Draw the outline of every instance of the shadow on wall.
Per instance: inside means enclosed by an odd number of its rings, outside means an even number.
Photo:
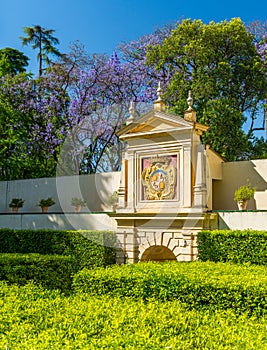
[[[248,202],[247,210],[267,210],[267,160],[256,160],[224,163],[222,163],[222,180],[214,180],[212,192],[213,194],[213,201],[212,210],[238,210],[237,205],[234,199],[234,194],[237,188],[248,183],[253,187],[256,187],[256,191],[253,199]]]
[[[88,212],[97,212],[110,211],[111,209],[108,204],[108,199],[111,194],[114,190],[117,190],[119,186],[120,174],[119,172],[110,172],[108,173],[104,173],[98,174],[74,176],[64,177],[60,177],[56,178],[57,185],[56,186],[57,191],[57,195],[60,205],[62,212],[70,212],[74,209],[71,205],[71,198],[76,197],[82,199],[86,201],[86,205],[81,211]]]
[[[218,229],[221,230],[247,230],[249,229],[254,230],[265,231],[266,229],[267,215],[267,211],[224,211],[218,213]]]
[[[109,204],[109,196],[116,190],[118,190],[120,181],[120,172],[110,172],[106,173],[76,176],[64,177],[58,177],[56,180],[57,195],[60,205],[62,212],[69,212],[73,211],[73,207],[71,205],[71,198],[74,197],[80,198],[86,201],[86,207],[81,211],[90,212],[96,212],[111,211]]]
[[[33,213],[21,213],[16,214],[0,214],[0,228],[23,229],[31,229],[35,230],[38,229],[61,230],[85,230],[116,231],[116,221],[108,216],[107,214],[103,213],[94,214],[90,213],[79,213],[78,215],[74,213],[70,214],[62,214],[47,213],[43,214]]]
[[[40,199],[46,199],[50,196],[56,203],[48,210],[55,213],[70,212],[76,211],[71,204],[71,199],[74,197],[85,199],[87,203],[87,207],[83,208],[83,212],[97,212],[110,211],[111,209],[108,204],[108,198],[119,186],[120,176],[120,172],[105,173],[90,175],[83,175],[65,176],[59,177],[21,180],[11,181],[4,181],[0,182],[0,212],[7,213],[11,213],[11,208],[9,208],[9,204],[13,198],[20,198],[24,200],[24,206],[18,210],[21,213],[37,213],[42,211],[38,205]]]

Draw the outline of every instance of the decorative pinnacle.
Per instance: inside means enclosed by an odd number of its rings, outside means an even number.
[[[166,105],[164,101],[162,99],[162,89],[160,81],[159,80],[157,91],[157,95],[158,97],[156,101],[154,101],[154,110],[161,111],[163,111],[163,113],[166,109]]]
[[[134,119],[135,113],[135,105],[133,101],[131,101],[130,104],[129,111],[130,117],[133,117]]]
[[[157,95],[158,97],[157,102],[162,101],[162,91],[161,82],[160,81],[158,82]]]
[[[189,91],[187,100],[188,106],[187,112],[188,111],[192,111],[193,109],[193,102],[192,93],[190,89]]]
[[[136,111],[135,107],[135,103],[132,101],[130,102],[129,113],[130,115],[128,119],[127,120],[127,125],[133,122],[135,118]]]

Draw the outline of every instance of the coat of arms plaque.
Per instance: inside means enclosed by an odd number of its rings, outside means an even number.
[[[166,200],[175,199],[176,193],[177,172],[177,168],[173,164],[175,160],[176,164],[176,156],[158,156],[146,159],[146,163],[149,162],[149,165],[143,168],[142,172],[143,196],[143,200]]]

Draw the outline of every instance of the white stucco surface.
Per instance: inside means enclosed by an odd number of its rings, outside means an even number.
[[[38,212],[42,211],[38,205],[40,199],[52,197],[56,203],[51,207],[51,211],[60,213],[65,212],[74,212],[74,207],[70,206],[72,197],[84,198],[87,203],[87,207],[83,208],[83,212],[101,212],[109,210],[108,197],[119,187],[120,175],[120,171],[100,174],[58,177],[10,181],[4,181],[0,182],[0,211],[5,213],[12,212],[8,205],[13,198],[21,198],[25,201],[23,207],[19,209],[21,213]]]
[[[0,215],[0,228],[23,229],[42,229],[65,230],[101,230],[116,231],[116,221],[108,216],[109,215],[103,213],[95,214],[88,214],[84,213],[74,214],[61,214],[49,213],[41,214],[43,213],[29,214],[26,213],[22,214],[4,214]]]
[[[249,200],[247,209],[252,210],[267,210],[267,159],[260,160],[255,160],[223,163],[221,164],[222,170],[222,179],[213,181],[212,196],[212,210],[237,210],[237,204],[233,200],[235,191],[241,186],[250,183],[252,187],[257,188],[253,199]]]
[[[235,212],[219,212],[219,229],[223,229],[244,230],[248,229],[259,230],[267,230],[267,211],[263,212],[248,212],[244,211],[240,212],[239,211]]]

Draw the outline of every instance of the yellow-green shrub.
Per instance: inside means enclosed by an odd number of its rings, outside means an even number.
[[[197,241],[198,247],[198,256],[199,260],[203,261],[226,262],[243,263],[247,262],[259,265],[267,265],[267,231],[243,230],[215,230],[213,231],[202,231],[198,233]]]
[[[267,271],[265,266],[259,266],[239,265],[207,262],[203,263],[199,262],[185,263],[172,262],[174,263],[141,263],[134,265],[115,266],[104,269],[100,268],[92,270],[85,269],[77,273],[74,277],[73,287],[76,292],[87,293],[94,296],[109,295],[115,297],[130,297],[138,299],[148,300],[152,298],[163,301],[174,300],[178,300],[188,308],[205,309],[226,309],[230,308],[240,312],[248,312],[251,314],[262,314],[267,313]]]
[[[267,349],[266,317],[249,317],[245,314],[237,315],[231,310],[223,311],[217,311],[185,310],[178,301],[162,303],[155,300],[146,302],[129,298],[90,297],[82,294],[66,297],[55,291],[48,291],[30,284],[23,287],[9,286],[0,282],[0,310],[1,314],[0,331],[0,349],[25,350],[62,349],[67,350],[96,350],[103,349],[152,350],[175,349],[179,350],[198,349],[234,350],[263,350]]]
[[[0,280],[5,280],[11,283],[17,283],[15,284],[23,285],[31,281],[50,289],[60,289],[61,291],[69,293],[71,288],[72,276],[77,271],[77,267],[73,258],[69,256],[51,255],[29,254],[0,254]]]
[[[98,266],[106,266],[115,263],[115,251],[114,247],[115,243],[115,233],[106,231],[64,231],[42,230],[22,230],[0,229],[0,253],[19,253],[26,254],[31,253],[46,254],[71,255],[76,261],[80,268]]]

